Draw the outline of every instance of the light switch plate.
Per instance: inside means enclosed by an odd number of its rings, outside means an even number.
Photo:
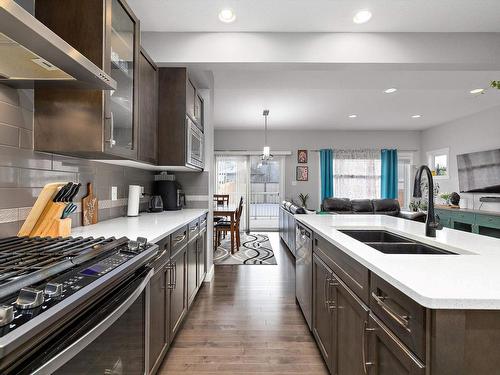
[[[117,191],[117,186],[112,186],[111,189],[111,199],[112,201],[116,201],[118,199],[117,194],[118,196]]]
[[[297,181],[295,180],[294,179],[291,183],[292,186],[296,186],[297,185]]]

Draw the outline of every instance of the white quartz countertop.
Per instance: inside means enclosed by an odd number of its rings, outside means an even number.
[[[159,213],[142,213],[136,217],[121,217],[109,220],[102,221],[95,225],[76,227],[72,229],[72,237],[80,236],[85,237],[98,237],[102,236],[119,238],[125,236],[132,240],[138,237],[146,237],[150,243],[155,243],[164,238],[178,229],[199,217],[208,212],[208,210],[202,209],[184,209],[177,211],[166,211]]]
[[[437,233],[437,238],[429,238],[424,235],[424,224],[394,217],[379,215],[295,215],[296,219],[327,240],[376,274],[381,277],[424,307],[436,309],[491,309],[500,310],[500,239],[492,238],[445,228]],[[385,254],[370,247],[339,231],[339,229],[381,229],[460,254],[458,255],[403,255]]]

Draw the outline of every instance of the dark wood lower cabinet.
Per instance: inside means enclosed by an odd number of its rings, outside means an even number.
[[[187,284],[188,306],[192,303],[196,294],[198,284],[197,281],[197,269],[198,247],[198,236],[189,242],[187,246]]]
[[[333,328],[334,324],[333,308],[329,296],[332,271],[316,254],[313,254],[313,308],[312,331],[322,355],[331,373],[334,373],[333,368],[333,354],[335,349],[333,343]]]
[[[169,265],[169,261],[167,263],[160,266],[153,277],[150,282],[150,315],[149,319],[150,323],[149,358],[149,371],[152,372],[158,368],[163,355],[167,350],[169,343],[169,331],[170,299],[168,295]]]
[[[204,280],[205,275],[206,239],[207,234],[206,225],[206,214],[198,220],[203,224],[199,234],[192,232],[191,241],[187,243],[188,237],[187,226],[180,229],[157,243],[161,252],[151,265],[155,272],[149,284],[149,341],[148,364],[148,374],[153,375],[157,372],[173,339],[180,328],[189,308]]]
[[[411,350],[372,313],[369,308],[328,265],[333,259],[322,259],[323,254],[314,252],[313,257],[313,333],[321,353],[331,373],[337,375],[425,375],[425,366]]]
[[[208,230],[204,229],[200,231],[199,237],[197,243],[197,260],[196,264],[197,272],[197,287],[199,288],[203,283],[206,271],[205,270],[205,257],[207,238],[207,231]]]
[[[170,302],[170,342],[177,332],[187,312],[188,307],[187,302],[187,264],[188,266],[187,252],[188,246],[185,246],[173,255],[170,262],[171,264],[171,271]]]
[[[368,321],[369,310],[367,306],[334,275],[333,281],[333,290],[335,311],[334,323],[334,339],[337,350],[335,355],[336,371],[337,375],[361,375],[365,374],[366,365],[367,345],[365,331]]]
[[[369,348],[367,360],[370,364],[368,367],[370,375],[425,375],[425,367],[411,351],[381,322],[370,313],[368,328],[366,334],[369,338]]]

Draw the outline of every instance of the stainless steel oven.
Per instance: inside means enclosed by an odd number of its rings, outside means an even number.
[[[57,334],[52,336],[40,349],[12,372],[16,374],[91,375],[132,375],[147,374],[148,360],[149,323],[147,317],[149,313],[149,281],[153,273],[151,269],[144,267],[118,286],[113,291],[101,298],[99,302],[91,305],[68,324],[61,328]]]
[[[192,120],[186,115],[187,137],[187,164],[190,166],[203,169],[204,167],[204,134]]]

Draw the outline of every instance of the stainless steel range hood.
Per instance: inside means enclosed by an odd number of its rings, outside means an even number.
[[[116,88],[116,81],[85,57],[19,5],[12,0],[0,0],[0,83],[19,88],[33,87],[33,82],[39,83],[48,86],[84,88],[91,89],[112,90]]]

